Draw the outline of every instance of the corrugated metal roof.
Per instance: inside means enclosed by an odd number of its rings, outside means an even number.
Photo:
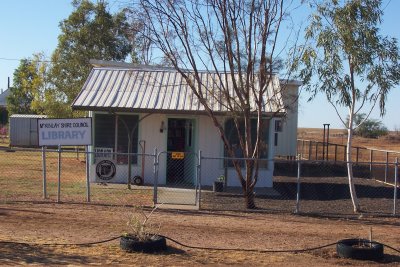
[[[88,110],[122,111],[141,112],[184,113],[200,113],[205,111],[204,107],[199,101],[197,97],[192,91],[184,78],[180,73],[172,69],[161,69],[163,70],[108,67],[98,67],[93,68],[81,91],[72,104],[73,109]],[[221,93],[221,88],[228,88],[231,95],[235,95],[233,91],[231,75],[224,74],[220,76],[216,73],[202,72],[200,76],[204,95],[213,111],[223,113],[229,111]],[[280,83],[278,78],[274,76],[264,98],[263,113],[270,113],[279,111],[283,112],[280,91]]]
[[[14,114],[9,117],[11,118],[36,118],[40,119],[43,118],[47,118],[47,115],[43,115],[29,114]]]

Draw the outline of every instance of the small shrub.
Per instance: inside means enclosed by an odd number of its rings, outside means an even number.
[[[126,224],[128,227],[128,232],[124,236],[134,236],[140,241],[145,241],[158,234],[160,230],[160,224],[153,223],[149,222],[150,218],[158,207],[159,206],[155,206],[148,215],[141,207],[137,207],[136,212],[131,214]]]

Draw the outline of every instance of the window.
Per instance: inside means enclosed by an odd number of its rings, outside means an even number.
[[[131,153],[137,153],[138,147],[138,129],[137,125],[139,120],[137,115],[125,115],[103,114],[95,114],[95,137],[94,144],[96,148],[112,148],[114,152],[123,153],[128,153],[128,143],[129,133],[132,137],[131,144]],[[117,155],[117,163],[123,164],[127,164],[127,155]],[[131,163],[137,163],[137,156],[131,156]]]
[[[129,136],[131,136],[131,153],[137,153],[138,149],[138,126],[137,128],[138,120],[138,115],[117,115],[118,134],[117,139],[117,152],[122,153],[128,153]],[[127,164],[128,159],[127,155],[117,155],[117,163],[123,164]],[[131,156],[131,164],[137,164],[137,156]]]
[[[95,147],[103,147],[114,148],[115,144],[115,117],[114,115],[102,114],[96,114],[95,117],[95,138],[94,143]]]
[[[282,132],[282,121],[280,120],[275,120],[275,132]]]
[[[233,119],[227,119],[224,126],[225,133],[231,144],[235,152],[235,157],[239,158],[243,158],[243,153],[240,147],[239,137]],[[260,158],[268,158],[268,144],[269,120],[264,120],[263,123],[262,136],[263,134],[261,149],[261,154]],[[257,133],[257,119],[251,119],[251,134],[252,142],[255,142]],[[244,125],[242,122],[243,127],[239,128],[242,136],[244,133]],[[230,157],[225,149],[224,153],[225,157]],[[232,163],[228,163],[228,166],[232,166]]]

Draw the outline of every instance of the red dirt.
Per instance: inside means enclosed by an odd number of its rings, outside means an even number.
[[[125,231],[127,219],[135,209],[121,206],[19,202],[0,204],[0,265],[24,265],[28,264],[41,265],[83,265],[168,266],[230,265],[243,266],[340,266],[344,265],[355,266],[375,266],[375,262],[365,262],[338,258],[334,246],[303,253],[271,253],[190,249],[168,241],[169,250],[160,254],[127,253],[119,249],[118,240],[91,246],[49,246],[44,243],[81,243],[103,240],[119,235]],[[160,233],[188,245],[215,248],[233,248],[263,250],[288,250],[314,247],[334,242],[346,238],[367,238],[371,226],[375,240],[399,248],[400,240],[400,224],[398,218],[361,217],[353,220],[310,217],[287,214],[269,214],[258,212],[247,212],[175,211],[158,209],[149,220],[160,224]],[[384,262],[386,266],[399,266],[400,254],[386,248]]]

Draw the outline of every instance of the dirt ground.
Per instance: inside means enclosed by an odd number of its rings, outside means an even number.
[[[116,237],[127,230],[126,225],[127,218],[134,213],[134,209],[126,206],[116,206],[77,204],[64,204],[33,202],[0,203],[0,265],[47,265],[58,266],[62,265],[141,266],[199,266],[203,265],[224,266],[230,265],[237,266],[372,266],[380,265],[389,266],[400,266],[400,254],[385,247],[385,259],[380,263],[342,259],[337,256],[335,246],[301,253],[282,253],[254,252],[188,248],[168,241],[169,250],[160,254],[127,253],[119,249],[119,240],[93,245],[51,245],[55,244],[73,244],[100,241]],[[399,218],[379,217],[362,217],[355,219],[341,219],[293,215],[289,213],[238,212],[214,211],[182,211],[157,209],[149,220],[160,225],[159,233],[187,245],[208,248],[230,248],[260,250],[292,250],[310,248],[332,243],[345,238],[367,238],[371,227],[374,240],[400,249],[400,222]]]

